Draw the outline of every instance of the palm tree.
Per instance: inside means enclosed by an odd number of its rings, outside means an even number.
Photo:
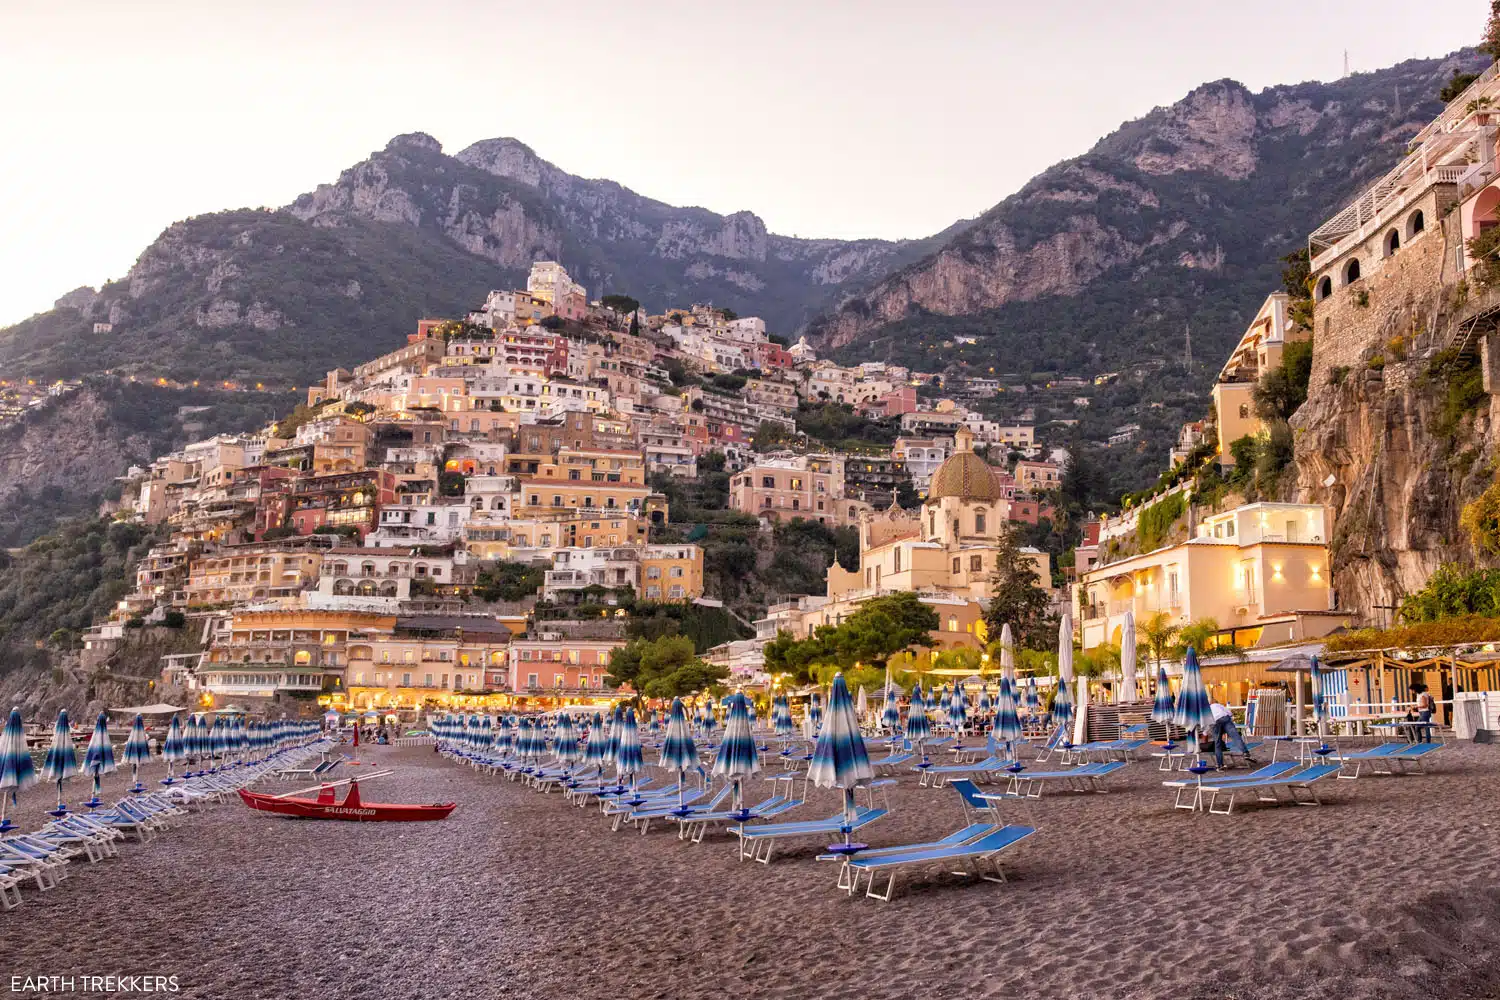
[[[1173,624],[1170,614],[1158,612],[1137,625],[1138,645],[1145,649],[1158,668],[1167,659],[1176,657],[1179,647],[1179,638],[1183,627]]]
[[[1217,656],[1228,656],[1242,662],[1246,657],[1244,648],[1232,642],[1223,641],[1217,637],[1220,630],[1218,622],[1213,617],[1203,617],[1178,630],[1174,653],[1178,656],[1185,656],[1186,650],[1190,646],[1202,654],[1211,654]]]

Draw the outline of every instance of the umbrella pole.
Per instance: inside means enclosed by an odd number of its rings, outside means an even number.
[[[16,794],[13,790],[8,792],[0,792],[0,833],[4,833],[14,828],[14,824],[9,821],[6,817],[7,806],[9,802],[16,802]]]
[[[63,779],[56,780],[57,792],[57,809],[53,812],[48,814],[60,817],[66,814],[67,810],[63,802],[63,793],[62,789],[63,783]]]

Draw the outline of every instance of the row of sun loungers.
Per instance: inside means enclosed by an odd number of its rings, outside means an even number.
[[[39,891],[49,891],[69,875],[72,863],[81,859],[92,865],[119,856],[118,842],[130,837],[143,844],[172,827],[192,811],[223,800],[238,789],[316,754],[326,745],[321,743],[284,751],[273,758],[181,779],[161,789],[121,798],[117,803],[87,812],[70,813],[54,819],[39,829],[28,833],[14,832],[0,837],[0,910],[10,910],[22,903],[21,887],[28,882]]]

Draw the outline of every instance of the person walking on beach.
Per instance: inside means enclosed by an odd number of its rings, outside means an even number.
[[[1432,730],[1431,721],[1433,717],[1435,708],[1435,701],[1425,684],[1417,683],[1411,686],[1416,695],[1416,701],[1417,725],[1411,727],[1414,741],[1423,743],[1432,742]]]
[[[1240,754],[1248,765],[1254,763],[1233,718],[1232,713],[1228,707],[1216,701],[1211,701],[1210,708],[1214,719],[1212,732],[1213,746],[1217,766],[1222,769],[1224,765],[1224,749],[1227,741],[1232,752]]]

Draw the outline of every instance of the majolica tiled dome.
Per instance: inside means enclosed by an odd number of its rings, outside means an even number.
[[[956,435],[956,450],[934,473],[928,495],[928,501],[949,497],[970,500],[992,501],[1001,497],[1000,485],[992,467],[971,450],[972,436],[965,428]]]

